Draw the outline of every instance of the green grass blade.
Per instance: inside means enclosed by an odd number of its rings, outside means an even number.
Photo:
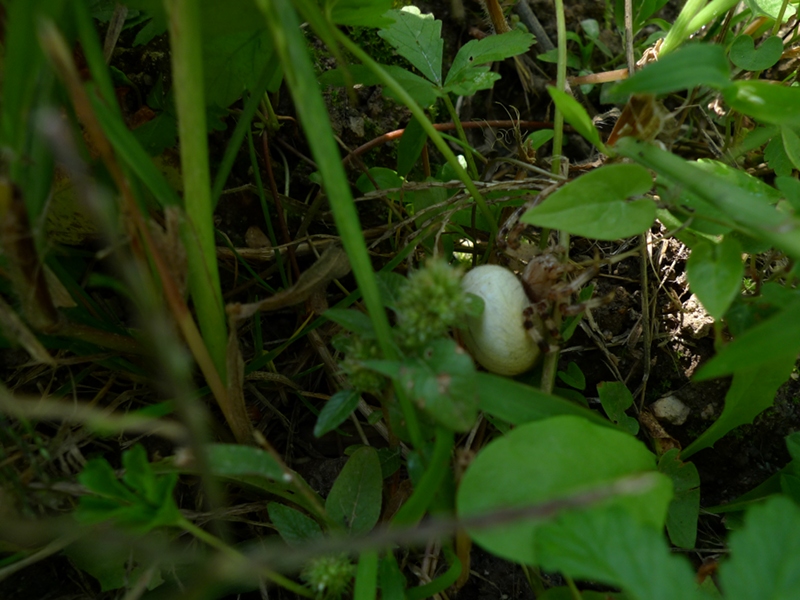
[[[201,331],[214,363],[223,381],[226,381],[226,362],[227,332],[217,263],[213,224],[213,209],[206,133],[207,129],[204,93],[202,51],[199,5],[193,0],[167,0],[166,5],[169,11],[170,39],[173,70],[173,85],[177,110],[186,217],[187,222],[183,234],[188,262],[190,292],[194,302]]]

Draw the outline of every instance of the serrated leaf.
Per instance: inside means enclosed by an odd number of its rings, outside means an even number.
[[[269,517],[282,539],[290,546],[300,546],[323,538],[323,533],[318,523],[299,511],[290,507],[275,502],[271,502],[267,507]]]
[[[475,380],[476,374],[475,367],[469,355],[451,339],[436,340],[423,350],[423,358],[410,358],[404,361],[390,361],[374,360],[364,361],[364,365],[385,375],[399,380],[409,396],[421,410],[437,422],[453,431],[468,431],[473,425],[477,416],[479,400]]]
[[[687,276],[691,291],[696,294],[706,311],[716,320],[721,319],[739,292],[744,271],[741,246],[737,240],[730,236],[725,236],[720,243],[701,241],[693,247],[686,266]]]
[[[800,569],[796,568],[800,550],[800,509],[788,498],[778,496],[752,508],[746,514],[743,528],[732,533],[729,540],[730,558],[722,564],[719,570],[719,582],[727,600],[760,600],[764,599],[795,598],[800,587]]]
[[[696,375],[695,380],[703,380],[722,376],[757,367],[796,356],[800,350],[800,319],[797,318],[800,310],[800,301],[794,301],[789,306],[735,338],[733,342],[722,348],[714,358],[703,366]]]
[[[625,414],[625,412],[633,403],[633,397],[623,382],[603,382],[597,385],[600,400],[603,408],[610,420],[632,435],[637,435],[639,430],[639,424],[637,420]]]
[[[682,452],[682,457],[687,458],[698,451],[711,446],[727,433],[739,425],[751,423],[758,414],[772,406],[777,390],[788,378],[794,366],[797,352],[793,354],[784,354],[759,365],[751,365],[749,369],[740,366],[738,371],[734,373],[732,384],[726,395],[723,412],[715,422]],[[757,351],[753,349],[753,357],[757,356]],[[717,359],[711,361],[710,365]]]
[[[665,94],[701,86],[723,89],[730,85],[730,71],[724,49],[720,46],[708,44],[689,44],[676,51],[660,57],[658,61],[651,63],[632,77],[624,81],[614,88],[613,93],[623,95],[638,93]]]
[[[105,459],[94,459],[88,462],[78,479],[86,487],[99,496],[91,495],[81,497],[76,515],[79,520],[92,523],[107,520],[113,520],[134,531],[143,533],[160,526],[176,525],[182,518],[172,495],[173,490],[177,482],[177,473],[155,475],[147,458],[146,452],[142,446],[138,445],[123,453],[123,463],[127,469],[123,478],[124,484],[119,481],[108,463]]]
[[[783,40],[778,36],[771,36],[762,42],[757,50],[753,38],[746,34],[741,34],[734,39],[730,49],[730,60],[736,67],[750,71],[762,71],[775,65],[781,57],[783,50]]]
[[[563,92],[552,86],[548,86],[547,90],[556,105],[563,115],[565,120],[582,136],[602,152],[608,153],[601,139],[599,131],[596,128],[584,107],[571,96]]]
[[[280,66],[274,51],[269,33],[265,28],[259,30],[231,33],[226,35],[204,36],[203,43],[204,78],[207,104],[215,104],[222,108],[226,108],[242,96],[245,89],[253,89],[266,65],[273,65],[273,73],[268,87],[269,91],[275,91],[279,85],[282,77]]]
[[[573,234],[596,239],[611,241],[641,233],[651,226],[655,218],[655,205],[650,199],[643,199],[627,202],[626,198],[647,193],[652,186],[652,180],[648,170],[632,164],[618,164],[598,168],[568,183],[545,199],[542,203],[525,213],[521,218],[522,222],[566,231]]]
[[[658,469],[672,480],[673,484],[674,496],[670,504],[666,524],[670,539],[676,546],[684,548],[693,548],[695,544],[697,531],[697,523],[700,506],[700,479],[697,469],[693,463],[684,463],[679,459],[680,449],[674,448],[663,455],[659,461]]]
[[[782,136],[775,136],[769,141],[764,150],[764,158],[770,168],[774,171],[777,176],[787,177],[791,176],[793,168],[792,162],[786,152],[783,142]]]
[[[437,85],[441,85],[443,41],[441,37],[441,21],[435,20],[432,14],[422,15],[419,9],[412,5],[400,10],[391,10],[385,15],[394,21],[391,25],[377,33],[388,42],[426,78]]]
[[[352,455],[337,478],[325,503],[326,511],[331,520],[343,526],[345,530],[354,535],[362,535],[368,533],[378,521],[381,509],[382,478],[380,461],[374,448],[362,447]]]
[[[540,558],[539,562],[547,571],[561,571],[574,578],[596,581],[622,588],[626,598],[633,600],[666,600],[699,598],[691,567],[684,557],[672,554],[659,530],[650,525],[639,522],[629,514],[617,508],[597,516],[587,513],[572,516],[573,525],[562,517],[536,537],[536,551]]]
[[[320,437],[335,429],[343,422],[344,422],[358,405],[360,395],[357,390],[341,390],[332,395],[326,403],[319,415],[314,430],[314,436]]]
[[[445,90],[464,95],[472,95],[463,91],[472,90],[471,94],[480,89],[487,89],[488,78],[486,77],[488,69],[482,65],[521,54],[527,51],[534,42],[534,36],[519,30],[513,30],[506,33],[488,36],[480,40],[472,40],[468,42],[459,50],[447,75],[445,82]]]
[[[500,438],[494,440],[479,453],[466,472],[458,490],[457,501],[459,518],[488,513],[503,508],[530,506],[608,485],[620,478],[647,473],[647,485],[637,493],[615,495],[585,511],[590,514],[584,521],[577,520],[580,511],[570,511],[563,527],[579,538],[589,536],[595,520],[603,520],[609,508],[614,506],[632,515],[635,520],[655,528],[662,528],[671,494],[671,484],[665,476],[655,473],[655,458],[639,440],[617,429],[595,425],[580,417],[560,416],[519,426]],[[501,557],[526,564],[538,564],[540,558],[534,550],[535,539],[552,525],[545,522],[529,519],[518,520],[511,524],[469,531],[474,540],[484,548]]]

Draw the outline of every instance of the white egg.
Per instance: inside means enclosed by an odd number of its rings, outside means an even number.
[[[479,317],[469,318],[464,334],[464,342],[474,358],[489,371],[503,375],[517,375],[530,369],[540,357],[541,351],[525,328],[523,312],[530,304],[520,281],[509,269],[495,265],[485,265],[474,268],[465,275],[462,281],[462,289],[483,298],[485,305],[484,313]]]

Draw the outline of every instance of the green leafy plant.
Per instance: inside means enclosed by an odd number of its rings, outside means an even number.
[[[159,586],[164,596],[218,597],[272,582],[303,598],[429,598],[465,581],[471,544],[528,567],[538,598],[593,597],[576,578],[612,587],[628,598],[789,597],[796,588],[799,452],[795,433],[785,440],[793,461],[759,487],[712,512],[726,512],[743,527],[729,536],[730,557],[721,561],[718,580],[696,584],[691,564],[667,544],[690,550],[698,545],[702,478],[690,459],[773,405],[777,390],[793,374],[800,347],[796,261],[800,258],[800,186],[792,175],[800,165],[800,91],[760,77],[784,56],[780,30],[793,6],[756,0],[734,16],[731,0],[689,1],[671,26],[655,16],[663,1],[636,2],[625,20],[625,2],[615,3],[615,19],[629,38],[651,24],[667,32],[658,58],[611,91],[652,108],[652,135],[635,135],[645,116],[622,113],[630,129],[607,143],[582,104],[566,91],[566,70],[590,71],[595,48],[613,61],[595,20],[582,22],[583,36],[567,32],[563,2],[556,2],[556,86],[547,89],[556,111],[553,125],[521,142],[513,180],[493,182],[467,138],[453,99],[490,91],[500,78],[490,63],[523,54],[535,39],[520,29],[467,42],[455,53],[447,73],[441,21],[412,7],[392,11],[388,1],[237,0],[224,6],[180,0],[103,3],[7,0],[0,137],[6,163],[0,182],[2,344],[17,344],[46,369],[12,381],[16,390],[47,390],[35,401],[0,387],[2,457],[0,471],[23,508],[34,554],[0,523],[4,543],[0,579],[61,549],[105,591],[124,588],[131,597]],[[556,342],[571,340],[594,288],[565,281],[582,265],[593,276],[604,262],[595,248],[638,235],[643,281],[652,262],[645,246],[656,233],[685,243],[687,287],[714,321],[716,355],[696,370],[694,381],[731,376],[721,416],[681,448],[651,417],[644,403],[652,360],[653,311],[645,281],[639,328],[647,345],[641,356],[622,343],[644,370],[640,388],[559,361]],[[511,317],[543,359],[540,387],[479,370],[459,341],[468,321],[493,308],[464,292],[459,262],[518,264],[519,255],[497,256],[496,244],[554,260],[541,278],[524,269],[524,307]],[[379,86],[413,115],[396,149],[396,168],[367,163],[353,186],[341,159],[320,84]],[[107,44],[130,8],[133,45],[169,33],[172,90],[155,85],[148,99],[162,114],[133,132],[118,101],[113,79],[90,10],[103,11]],[[253,250],[279,258],[273,274],[251,266],[228,232],[213,216],[229,178],[249,183],[228,193],[251,192],[250,174],[272,241]],[[312,444],[306,407],[317,413],[313,436],[351,435],[345,465],[316,491],[301,474],[307,461],[289,462],[293,443]],[[82,198],[97,224],[83,231],[105,250],[56,247],[43,228],[53,200]],[[141,444],[120,453],[121,473],[112,458],[91,458],[79,469],[64,457],[108,449],[98,438],[126,432],[166,437],[176,455],[151,463]],[[562,120],[613,163],[581,165],[584,175],[564,169]],[[376,63],[348,34],[348,27],[372,27],[413,69]],[[395,551],[437,538],[442,546],[439,570],[412,571]],[[716,134],[713,158],[694,158],[674,143],[701,124]],[[329,241],[331,222],[306,235],[327,199],[339,241],[307,269],[297,255]],[[529,238],[497,237],[499,216],[529,201],[520,222],[542,228]],[[299,180],[311,199],[294,240],[282,207]],[[109,407],[96,407],[122,381],[153,382],[152,398],[129,410],[121,402],[139,402],[139,387]],[[224,519],[239,519],[224,494],[246,497],[256,536],[225,531]],[[448,111],[463,158],[461,162],[425,110],[438,103]],[[218,153],[208,149],[209,114],[238,120]],[[370,218],[379,223],[393,257],[375,272],[382,251],[368,250],[364,231]],[[296,121],[308,140],[310,159],[293,145],[276,146],[280,123]],[[173,145],[177,130],[181,168],[170,173],[150,156]],[[570,236],[587,237],[595,257],[568,265]],[[318,78],[311,55],[320,41],[340,66]],[[353,191],[385,200],[386,214],[356,210]],[[528,180],[521,173],[548,174],[534,163],[552,136],[551,178]],[[314,303],[334,278],[344,291],[328,311]],[[561,572],[568,586],[544,591],[535,569]],[[46,492],[38,513],[71,512],[53,527],[25,504]],[[681,115],[690,128],[670,133],[662,100]],[[333,389],[323,395],[298,383],[325,373]],[[114,374],[87,403],[78,397],[108,371]],[[226,306],[222,290],[258,297]],[[323,337],[330,326],[344,329],[329,351]],[[65,376],[58,369],[87,361],[91,366]],[[83,487],[65,486],[51,485],[66,473]],[[314,351],[284,354],[299,339]],[[413,267],[406,278],[394,271],[406,259]],[[272,400],[255,383],[279,387]],[[410,181],[420,160],[426,181]],[[245,139],[247,164],[234,169]],[[274,94],[285,84],[293,106]],[[369,425],[385,437],[385,444],[363,431]],[[756,14],[773,20],[747,29]],[[306,319],[289,312],[307,303]],[[56,419],[77,422],[52,431]],[[114,313],[127,301],[132,315]],[[419,228],[402,241],[401,228]],[[566,387],[549,393],[557,377]]]

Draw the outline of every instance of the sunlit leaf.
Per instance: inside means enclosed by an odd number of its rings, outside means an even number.
[[[652,187],[652,178],[647,170],[632,164],[617,164],[598,168],[570,182],[552,194],[539,205],[531,209],[522,216],[521,221],[539,226],[563,230],[576,235],[603,240],[614,240],[642,233],[652,225],[655,217],[655,205],[650,199],[626,200],[630,197],[645,194]]]

